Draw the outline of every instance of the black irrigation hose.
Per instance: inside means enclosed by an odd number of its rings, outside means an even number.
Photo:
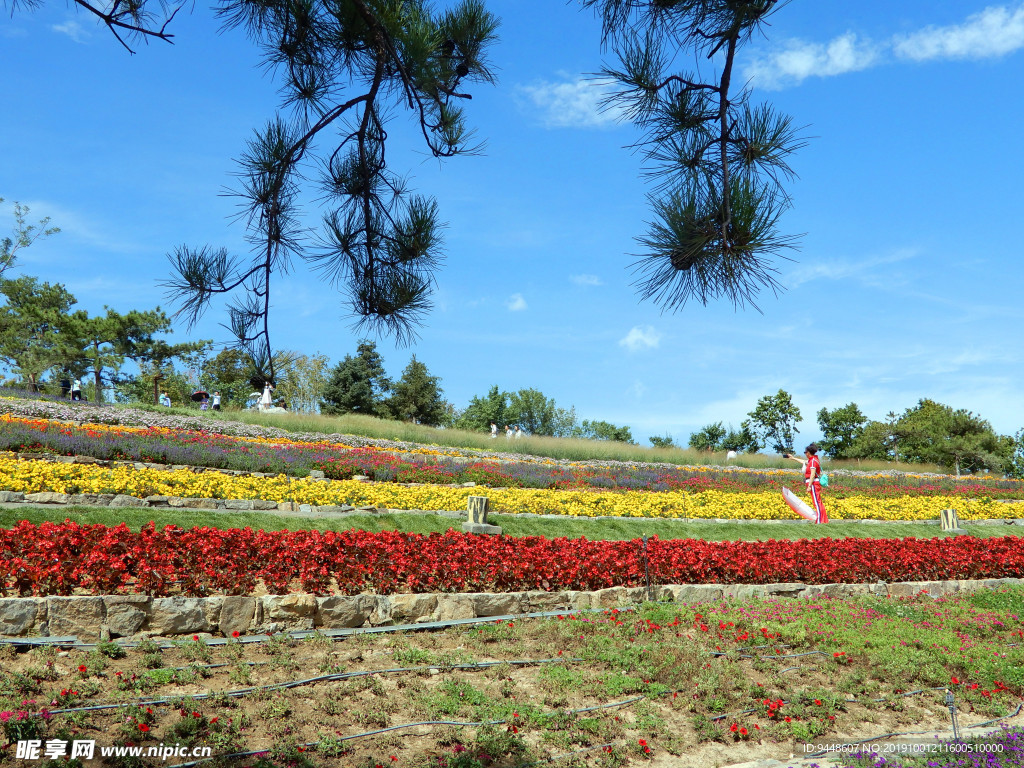
[[[865,744],[898,736],[910,736],[931,733],[933,731],[914,731],[912,732],[902,732],[885,734],[867,739],[849,742],[843,742],[844,744],[855,745]],[[1024,703],[1018,705],[1017,709],[1011,714],[968,726],[966,728],[974,728],[981,727],[1015,717],[1019,714],[1024,707]],[[820,751],[818,752],[800,756],[803,758],[809,758],[820,757],[830,753],[826,751]],[[944,689],[923,689],[926,690],[946,690]]]
[[[506,664],[513,666],[526,666],[569,661],[583,661],[578,658],[555,658],[540,660],[508,660],[467,664],[437,665],[428,665],[406,668],[391,668],[379,670],[363,670],[351,672],[329,674],[306,679],[253,687],[220,693],[197,694],[177,697],[173,699],[140,699],[136,701],[51,710],[47,712],[50,715],[125,708],[131,706],[158,706],[169,705],[182,699],[196,701],[225,696],[236,698],[259,692],[289,689],[320,682],[330,682],[382,674],[425,671],[435,669],[485,669]]]
[[[426,721],[395,726],[347,736],[339,737],[336,741],[345,741],[372,736],[391,731],[426,725],[448,725],[460,727],[478,727],[486,725],[499,725],[507,723],[507,719],[477,722]],[[173,765],[167,768],[192,768],[207,761],[218,759],[228,760],[238,758],[266,754],[269,750],[233,753],[203,758],[192,762]],[[564,710],[564,714],[576,714],[627,705],[648,698],[644,696],[640,696],[632,699],[591,707],[572,710]],[[315,747],[321,742],[306,742],[300,746],[306,748]]]

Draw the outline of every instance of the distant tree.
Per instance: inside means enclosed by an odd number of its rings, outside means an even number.
[[[724,437],[720,440],[720,450],[741,452],[756,453],[762,449],[763,445],[755,434],[750,430],[749,426],[742,425],[740,430],[735,430],[730,423],[728,431]]]
[[[598,420],[583,420],[580,426],[579,437],[586,439],[603,440],[635,444],[629,426],[619,427],[606,421]]]
[[[41,282],[35,277],[24,276],[12,279],[0,278],[0,292],[6,299],[6,304],[0,308],[0,360],[25,382],[31,392],[38,391],[40,383],[45,374],[55,367],[71,370],[77,373],[84,369],[80,346],[76,337],[69,330],[68,313],[77,300],[63,285]]]
[[[202,383],[210,392],[219,391],[224,405],[244,406],[254,389],[251,379],[257,374],[249,356],[241,350],[234,348],[228,348],[222,350],[216,355],[202,364],[200,377]]]
[[[707,425],[697,432],[693,433],[689,436],[688,445],[692,449],[704,452],[712,452],[722,450],[722,440],[726,437],[727,432],[721,421],[713,424]]]
[[[888,461],[893,459],[892,447],[893,443],[893,433],[891,425],[883,422],[873,420],[865,424],[853,442],[844,452],[844,458]]]
[[[443,398],[443,392],[439,385],[439,377],[431,375],[426,366],[413,355],[402,376],[392,387],[392,394],[387,407],[396,419],[409,420],[432,426],[438,426],[444,421],[446,414],[446,404]]]
[[[469,405],[455,418],[454,426],[459,429],[470,430],[488,430],[492,422],[502,428],[511,420],[507,414],[509,405],[509,394],[502,391],[495,384],[489,390],[486,396],[482,397],[475,396],[471,398]]]
[[[620,0],[580,0],[585,8],[595,8],[603,23],[603,40],[618,57],[618,66],[603,68],[602,75],[618,87],[605,104],[617,108],[644,133],[638,144],[647,162],[646,175],[654,180],[656,190],[647,196],[655,215],[646,235],[637,239],[644,250],[637,264],[639,294],[675,312],[692,299],[704,304],[724,296],[736,306],[753,305],[761,289],[779,290],[771,260],[793,246],[796,238],[779,234],[778,221],[791,202],[781,182],[794,176],[788,164],[790,155],[805,145],[789,118],[766,104],[751,106],[747,87],[733,80],[733,66],[738,49],[765,30],[773,13],[784,4],[773,0],[682,0],[639,2]],[[673,71],[678,60],[698,56],[715,61],[703,72]]]
[[[1012,438],[1012,447],[1009,455],[1004,464],[1004,470],[1009,477],[1017,479],[1024,479],[1024,429],[1020,429]]]
[[[43,218],[35,225],[26,224],[26,218],[30,209],[15,201],[13,205],[13,213],[15,220],[15,226],[12,232],[13,237],[0,238],[0,278],[5,271],[15,265],[18,250],[31,246],[37,240],[60,232],[59,227],[49,227],[50,217]],[[0,197],[0,204],[4,204],[4,199]]]
[[[358,344],[356,357],[348,355],[335,367],[323,392],[321,407],[323,413],[340,415],[350,413],[356,413],[390,418],[387,402],[392,386],[383,366],[383,361],[376,349],[376,342],[364,340]]]
[[[81,356],[92,373],[95,399],[102,402],[105,379],[112,382],[126,359],[140,362],[149,358],[155,343],[154,334],[171,332],[171,321],[158,306],[155,310],[143,311],[135,310],[122,314],[106,306],[104,315],[91,316],[84,310],[75,311],[68,319],[69,333],[74,335],[82,347]]]
[[[547,436],[570,436],[579,427],[574,408],[564,409],[558,407],[553,399],[547,398],[539,390],[532,389],[522,389],[509,395],[509,404],[506,415],[509,420],[525,429],[529,434]]]
[[[848,458],[848,452],[852,449],[855,442],[863,431],[868,420],[854,402],[831,411],[823,407],[817,414],[818,423],[823,433],[823,438],[819,444],[824,453],[833,458]]]
[[[676,446],[671,435],[667,434],[664,436],[650,436],[649,440],[654,448],[671,448]]]
[[[155,339],[138,359],[139,375],[117,377],[114,381],[114,397],[119,402],[135,402],[155,404],[158,391],[166,391],[178,407],[188,407],[194,405],[190,399],[196,384],[189,371],[202,370],[212,345],[211,340],[202,340],[172,344],[163,339]],[[178,369],[175,365],[176,360],[183,365],[184,371]]]
[[[1000,437],[986,420],[964,409],[956,409],[928,399],[922,399],[900,417],[901,449],[906,461],[937,464],[953,469],[958,476],[962,470],[973,471],[1002,467],[1012,451],[1012,439]]]
[[[759,442],[766,444],[778,453],[793,452],[794,435],[800,431],[795,426],[801,419],[800,411],[793,402],[791,395],[781,388],[775,395],[767,395],[760,398],[754,410],[748,413],[748,419],[741,423],[741,427],[751,432]]]
[[[278,373],[275,396],[285,400],[290,411],[304,413],[314,413],[318,411],[327,386],[330,363],[327,356],[319,353],[311,356],[295,352],[284,352],[281,357],[286,359],[275,366]]]

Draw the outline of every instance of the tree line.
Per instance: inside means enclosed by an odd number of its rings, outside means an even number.
[[[834,459],[859,459],[934,464],[951,469],[958,475],[962,472],[997,471],[1016,477],[1024,477],[1024,428],[1012,436],[998,435],[987,420],[965,409],[957,409],[924,397],[900,414],[890,411],[883,420],[870,420],[854,401],[836,409],[821,408],[817,414],[817,422],[823,436],[819,443],[822,453]],[[789,393],[781,389],[775,394],[762,397],[737,430],[724,427],[722,421],[707,425],[689,436],[689,447],[702,451],[740,451],[756,452],[766,447],[778,453],[794,453],[794,441],[802,415]],[[651,438],[657,446],[672,438]]]

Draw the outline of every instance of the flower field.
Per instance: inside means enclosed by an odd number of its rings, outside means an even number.
[[[139,498],[153,495],[223,499],[259,499],[317,505],[369,505],[389,509],[461,510],[469,495],[488,495],[494,512],[556,514],[578,517],[600,517],[770,520],[792,518],[779,493],[786,483],[804,490],[794,472],[717,470],[713,468],[578,462],[476,460],[450,455],[456,451],[407,446],[402,452],[361,444],[358,437],[344,443],[333,440],[298,440],[274,434],[223,435],[192,429],[155,425],[93,424],[74,425],[52,419],[0,415],[0,449],[212,468],[269,474],[274,477],[251,477],[185,469],[171,471],[127,466],[105,467],[0,458],[0,491],[128,494]],[[973,480],[966,484],[943,477],[899,477],[847,473],[835,477],[825,499],[830,514],[836,520],[927,520],[936,518],[942,509],[955,508],[964,520],[1005,519],[1020,516],[1015,505],[1001,502],[1024,500],[1024,484],[1016,481]],[[308,477],[316,469],[335,482],[316,482]],[[348,480],[358,474],[376,481],[372,484]],[[473,488],[455,487],[467,482],[478,484]]]
[[[618,586],[643,586],[645,567],[641,542],[532,537],[482,537],[453,531],[426,536],[393,532],[254,531],[144,526],[138,533],[119,526],[21,523],[11,529],[0,529],[0,594],[69,595],[77,590],[101,594],[135,592],[153,595],[249,594],[261,583],[272,593],[304,592],[315,594],[592,590]],[[1006,578],[1024,577],[1024,537],[1006,537],[990,540],[959,537],[951,539],[839,539],[720,543],[695,540],[648,540],[647,559],[652,584],[805,582],[809,583]]]

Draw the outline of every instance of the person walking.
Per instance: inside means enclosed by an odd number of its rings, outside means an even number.
[[[790,459],[801,463],[807,488],[817,515],[816,523],[824,524],[829,522],[828,516],[824,508],[821,495],[821,484],[820,480],[822,473],[820,460],[816,455],[819,449],[816,443],[811,443],[805,449],[805,460],[785,453],[782,458]]]
[[[512,438],[513,433],[513,429],[511,425],[506,425],[505,431],[506,433],[506,439],[509,440]]]
[[[213,395],[212,402],[212,408],[215,412],[221,410],[220,406],[221,402],[221,396],[219,391],[215,391]]]
[[[521,438],[523,434],[523,432],[520,426],[516,424],[515,431],[515,439],[517,440]]]
[[[497,436],[498,428],[495,422],[492,421],[490,425],[490,437],[494,440]]]
[[[260,404],[260,410],[267,410],[272,407],[273,398],[272,393],[274,389],[273,385],[268,380],[265,384],[264,390],[261,397]]]
[[[76,378],[72,381],[71,390],[71,399],[74,401],[81,401],[81,383],[80,379]]]

